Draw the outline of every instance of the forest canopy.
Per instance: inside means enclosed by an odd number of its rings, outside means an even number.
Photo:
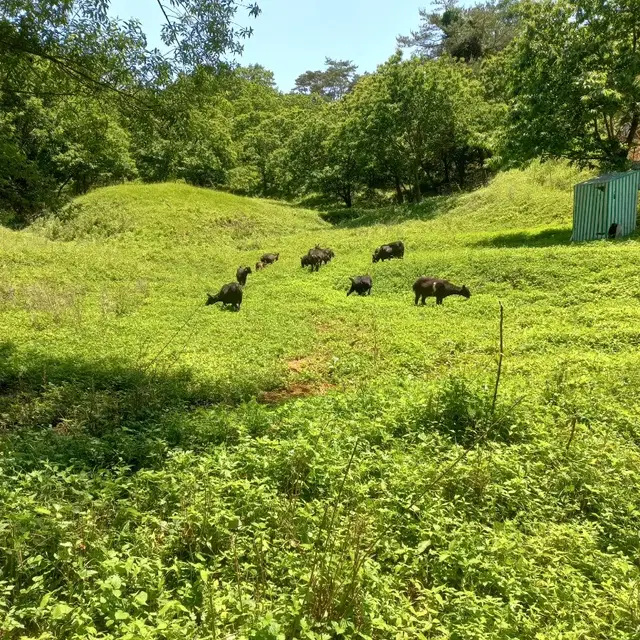
[[[146,181],[184,180],[191,184],[247,194],[285,198],[317,197],[351,206],[358,196],[418,201],[425,195],[475,187],[503,166],[521,165],[535,158],[565,158],[581,166],[624,168],[635,155],[640,114],[640,53],[638,49],[640,17],[631,0],[493,0],[465,8],[454,0],[438,0],[430,10],[419,11],[417,28],[397,41],[401,49],[372,73],[359,74],[353,61],[325,58],[325,68],[301,72],[290,94],[277,89],[272,72],[259,65],[243,67],[234,62],[252,29],[235,26],[238,10],[259,19],[260,6],[230,0],[214,3],[197,0],[158,2],[165,18],[162,36],[166,51],[150,50],[140,23],[111,18],[107,0],[7,0],[0,9],[0,207],[4,218],[21,225],[94,187],[134,179]]]

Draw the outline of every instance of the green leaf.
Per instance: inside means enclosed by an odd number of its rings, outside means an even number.
[[[53,594],[50,592],[44,595],[41,600],[38,607],[40,610],[44,609],[51,598]]]
[[[417,556],[423,553],[431,544],[431,540],[425,540],[420,543],[416,549]]]
[[[63,603],[57,603],[54,607],[51,613],[52,619],[59,620],[67,616],[73,609],[68,605]]]

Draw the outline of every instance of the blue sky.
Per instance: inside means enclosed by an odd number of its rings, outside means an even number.
[[[257,0],[263,12],[258,18],[249,20],[239,13],[237,21],[254,27],[254,34],[245,44],[245,53],[239,61],[243,64],[260,63],[274,72],[280,90],[288,91],[293,87],[295,78],[306,70],[323,68],[325,56],[353,60],[361,71],[372,71],[396,51],[395,36],[407,34],[419,24],[419,8],[429,4],[429,0]],[[122,18],[136,17],[140,20],[151,45],[160,45],[159,33],[163,17],[155,0],[112,0],[111,13]]]

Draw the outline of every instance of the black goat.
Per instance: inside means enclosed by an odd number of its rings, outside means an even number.
[[[350,277],[351,283],[351,289],[347,292],[347,296],[351,295],[354,292],[361,296],[367,295],[371,295],[372,283],[372,278],[368,275],[363,276]]]
[[[237,280],[240,285],[245,286],[248,275],[252,273],[250,266],[244,267],[240,266],[236,272],[236,276]]]
[[[332,260],[335,256],[335,252],[330,248],[322,248],[317,244],[314,249],[323,253],[323,263],[326,264]]]
[[[417,305],[420,299],[422,300],[422,305],[425,305],[427,297],[436,297],[436,305],[441,305],[444,298],[453,295],[460,295],[468,299],[472,295],[466,286],[459,287],[446,280],[422,276],[416,280],[413,286],[413,290],[415,294],[415,304]]]
[[[398,241],[383,245],[375,250],[372,259],[374,263],[395,258],[404,258],[405,248],[402,241]]]
[[[303,268],[308,266],[311,267],[311,271],[319,271],[320,266],[325,263],[324,262],[326,256],[323,251],[315,249],[311,249],[306,255],[301,257],[301,267]]]
[[[205,305],[211,305],[221,301],[223,308],[228,305],[232,306],[237,311],[239,312],[243,297],[243,291],[241,285],[235,282],[224,285],[216,296],[209,294]]]

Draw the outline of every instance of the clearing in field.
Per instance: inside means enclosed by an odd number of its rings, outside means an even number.
[[[637,638],[640,534],[640,306],[637,239],[570,245],[571,185],[580,177],[563,167],[535,165],[526,171],[505,173],[479,192],[427,201],[419,207],[323,214],[269,201],[246,199],[178,184],[130,185],[101,189],[77,200],[64,217],[15,232],[0,228],[0,396],[2,529],[0,533],[0,636],[11,638],[555,638]],[[206,294],[235,279],[236,269],[273,250],[281,260],[248,278],[239,314],[204,306]],[[469,286],[472,296],[414,307],[412,284],[422,274]],[[300,268],[300,256],[316,244],[333,248],[337,257],[316,274]],[[499,301],[505,308],[505,358],[495,411],[493,401],[498,345]],[[406,245],[405,259],[371,264],[373,248],[399,239]],[[350,275],[372,275],[373,295],[346,297]]]

